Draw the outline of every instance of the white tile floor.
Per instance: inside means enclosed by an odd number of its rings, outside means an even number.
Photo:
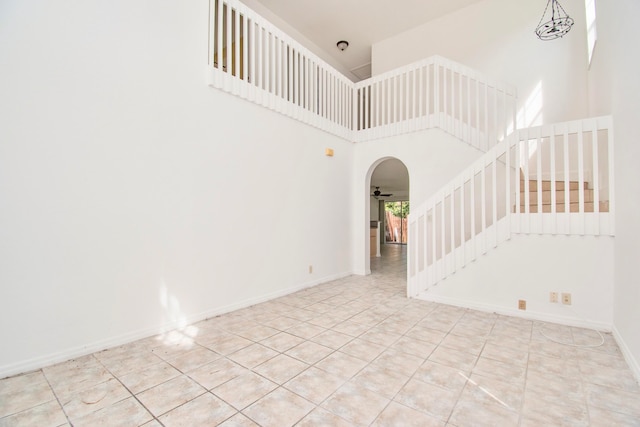
[[[541,332],[558,340],[582,344],[597,343],[601,338],[593,331],[536,322],[405,298],[405,247],[388,246],[383,258],[373,261],[374,274],[367,277],[349,277],[193,325],[184,330],[150,338],[0,381],[0,426],[89,426],[104,425],[187,426],[210,425],[239,426],[578,426],[640,426],[640,389],[609,333],[602,347],[578,348],[550,342]]]

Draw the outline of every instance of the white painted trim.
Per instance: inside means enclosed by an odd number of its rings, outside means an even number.
[[[169,322],[161,326],[144,329],[94,342],[86,345],[70,348],[62,351],[40,356],[16,363],[0,366],[0,379],[32,371],[58,363],[129,343],[159,334],[184,327],[184,320]],[[343,272],[318,279],[285,289],[225,306],[206,311],[187,317],[186,321],[188,325],[237,310],[265,302],[321,284],[347,277],[353,274],[352,272]]]
[[[510,309],[500,306],[478,303],[473,301],[448,297],[422,292],[415,298],[427,301],[439,303],[491,313],[516,317],[530,320],[548,322],[577,327],[595,329],[599,331],[612,332],[612,325],[604,322],[596,322],[573,317],[555,315],[532,311],[525,311],[514,309]]]
[[[637,382],[640,384],[640,361],[636,360],[633,354],[627,345],[625,341],[622,336],[618,330],[614,325],[612,330],[613,336],[625,359]]]

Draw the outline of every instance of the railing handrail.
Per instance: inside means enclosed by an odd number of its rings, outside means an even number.
[[[517,97],[517,87],[497,80],[468,66],[439,55],[433,55],[428,57],[393,69],[354,83],[356,89],[358,89],[389,78],[421,67],[427,65],[435,64],[446,65],[450,68],[454,68],[461,71],[467,75],[472,75],[480,81],[487,82],[490,86],[495,87],[512,95]]]

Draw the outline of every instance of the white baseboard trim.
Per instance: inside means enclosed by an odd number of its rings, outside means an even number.
[[[570,326],[594,329],[601,331],[612,332],[612,325],[604,322],[594,321],[583,319],[531,311],[524,311],[515,309],[511,309],[500,306],[480,303],[473,301],[454,298],[431,294],[427,292],[422,292],[415,298],[428,301],[472,309],[480,311],[494,313],[532,320],[561,324]]]
[[[620,333],[614,325],[613,330],[613,336],[620,349],[636,380],[640,385],[640,361],[636,360],[636,359],[630,350],[625,341]]]
[[[0,366],[0,379],[32,371],[58,363],[129,343],[138,340],[167,332],[172,330],[181,329],[188,325],[220,315],[268,301],[318,285],[350,276],[350,271],[331,275],[281,290],[221,307],[217,307],[194,315],[187,316],[185,325],[184,320],[171,322],[155,327],[142,329],[117,336],[97,341],[84,345],[71,348],[11,364]]]

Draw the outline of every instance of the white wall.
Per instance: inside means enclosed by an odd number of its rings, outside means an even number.
[[[640,170],[638,163],[640,156],[640,129],[638,125],[638,113],[640,109],[640,82],[638,78],[640,66],[640,52],[636,46],[640,36],[640,29],[636,23],[640,13],[640,3],[635,0],[620,0],[613,2],[597,2],[597,19],[598,39],[590,73],[591,107],[593,114],[612,113],[615,127],[615,173],[616,211],[614,323],[619,343],[638,379],[640,380],[640,335],[638,327],[640,323],[640,283],[638,271],[638,261],[640,257]]]
[[[540,83],[542,100],[532,97],[524,127],[530,126],[531,122],[552,123],[585,117],[587,110],[587,78],[586,74],[587,58],[584,0],[563,0],[562,5],[575,21],[573,28],[564,38],[552,41],[539,41],[534,32],[544,11],[545,2],[502,0],[485,0],[373,45],[372,50],[372,71],[374,76],[397,67],[434,55],[439,55],[476,69],[490,77],[517,86],[520,108],[526,105],[529,98]],[[542,116],[538,118],[536,105],[541,100],[543,104]]]
[[[175,326],[351,272],[351,214],[353,144],[206,86],[208,1],[157,1],[7,0],[0,3],[0,261],[0,377],[154,333],[167,326]],[[335,149],[335,157],[324,157],[325,146]]]
[[[613,315],[612,305],[613,295],[613,272],[614,266],[613,251],[614,239],[606,236],[557,236],[517,235],[435,286],[422,293],[421,298],[489,311],[578,326],[611,330]],[[549,292],[572,293],[572,305],[549,302]],[[526,300],[527,311],[518,310],[519,299]]]
[[[388,158],[395,158],[403,162],[408,171],[410,183],[410,193],[409,198],[411,205],[417,207],[481,155],[483,153],[439,129],[429,130],[361,143],[355,145],[354,187],[353,248],[354,260],[353,271],[357,274],[369,274],[369,235],[370,203],[369,188],[371,175],[381,161]]]

